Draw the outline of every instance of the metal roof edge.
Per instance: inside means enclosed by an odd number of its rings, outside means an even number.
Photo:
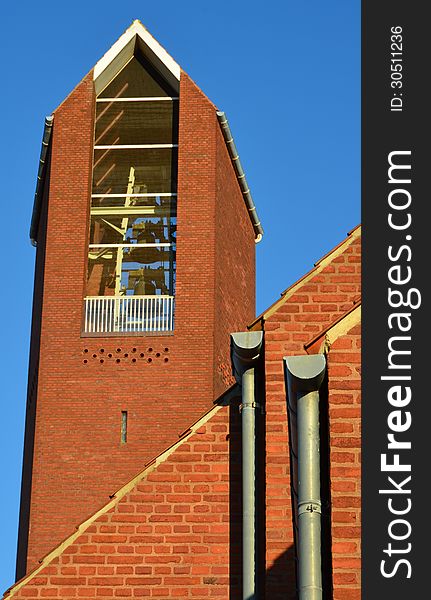
[[[42,197],[46,174],[46,160],[51,138],[54,119],[54,115],[48,115],[45,119],[38,170],[36,187],[30,229],[30,238],[31,242],[35,247],[37,244],[37,235],[40,217]]]

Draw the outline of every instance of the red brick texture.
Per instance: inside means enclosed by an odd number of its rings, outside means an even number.
[[[229,352],[229,331],[244,329],[254,316],[254,236],[232,167],[223,148],[215,108],[184,72],[181,76],[180,94],[177,240],[177,276],[175,330],[173,335],[130,337],[81,337],[81,328],[86,274],[95,100],[91,72],[55,111],[52,144],[43,298],[36,417],[26,428],[34,433],[34,458],[30,434],[25,451],[27,463],[32,460],[32,474],[27,468],[22,504],[30,503],[28,557],[27,570],[31,568],[77,525],[105,503],[109,495],[131,478],[150,460],[178,439],[178,435],[200,416],[229,385],[226,368]],[[121,411],[128,411],[128,444],[120,444]],[[25,540],[20,546],[20,565],[25,564]],[[21,537],[24,541],[27,533],[22,529]]]
[[[244,210],[244,200],[236,178],[232,173],[230,157],[220,129],[218,126],[216,140],[216,201],[217,207],[215,225],[215,267],[216,271],[215,302],[215,345],[217,352],[214,363],[215,369],[215,398],[225,389],[226,385],[233,383],[228,342],[231,333],[243,329],[244,316],[249,315],[248,323],[255,317],[255,280],[251,275],[255,270],[255,249],[249,242],[250,238],[254,238],[254,232],[249,216]]]
[[[361,335],[360,325],[356,325],[346,335],[339,338],[332,344],[328,357],[328,379],[330,383],[329,404],[330,439],[330,468],[332,507],[332,544],[334,600],[360,600],[360,505],[361,501],[360,478],[360,451],[361,447],[360,394],[361,384],[360,363],[361,359],[360,350]]]

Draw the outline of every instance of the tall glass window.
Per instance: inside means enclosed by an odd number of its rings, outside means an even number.
[[[136,54],[97,97],[87,283],[85,318],[85,332],[123,332],[173,329],[173,299],[175,291],[176,195],[178,132],[178,96],[142,56]]]

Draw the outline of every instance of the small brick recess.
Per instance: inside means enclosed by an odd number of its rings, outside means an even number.
[[[56,597],[65,599],[82,597],[105,598],[129,597],[174,598],[241,598],[241,450],[239,398],[235,397],[228,406],[216,405],[183,435],[178,443],[159,456],[138,476],[114,495],[111,501],[80,526],[76,532],[46,556],[35,571],[10,590],[5,597],[28,598]],[[358,300],[360,291],[360,231],[358,227],[307,275],[283,294],[282,298],[251,326],[265,329],[265,362],[266,400],[265,415],[258,414],[265,427],[265,463],[257,468],[265,480],[259,518],[265,529],[258,546],[258,567],[260,586],[270,600],[296,599],[295,560],[292,521],[286,401],[282,365],[282,356],[326,351],[328,366],[327,396],[329,468],[326,476],[331,500],[327,511],[329,526],[326,568],[334,600],[360,600],[360,317]]]

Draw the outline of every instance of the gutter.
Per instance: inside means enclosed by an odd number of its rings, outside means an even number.
[[[233,138],[231,130],[225,114],[223,111],[217,111],[216,113],[231,160],[234,167],[238,182],[250,216],[255,234],[255,242],[257,243],[261,241],[264,232],[257,213],[245,175]]]
[[[256,332],[240,332],[231,334],[231,357],[234,376],[242,389],[242,402],[240,407],[242,424],[242,520],[243,524],[242,565],[243,572],[242,583],[242,600],[257,600],[256,583],[256,533],[255,529],[256,517],[256,506],[255,497],[256,493],[255,470],[255,409],[259,406],[255,399],[255,371],[260,362],[263,339],[263,331]]]
[[[320,448],[319,415],[319,389],[324,379],[326,368],[326,361],[323,354],[286,357],[283,359],[286,387],[288,395],[287,402],[289,421],[289,441],[291,452],[292,487],[294,503],[295,538],[298,561],[297,569],[299,600],[322,600],[323,593],[322,578],[321,535]]]
[[[42,201],[42,195],[45,177],[46,160],[53,126],[54,116],[50,115],[45,118],[45,122],[40,156],[35,195],[31,222],[30,229],[30,239],[33,246],[37,246],[37,232],[39,223]]]

